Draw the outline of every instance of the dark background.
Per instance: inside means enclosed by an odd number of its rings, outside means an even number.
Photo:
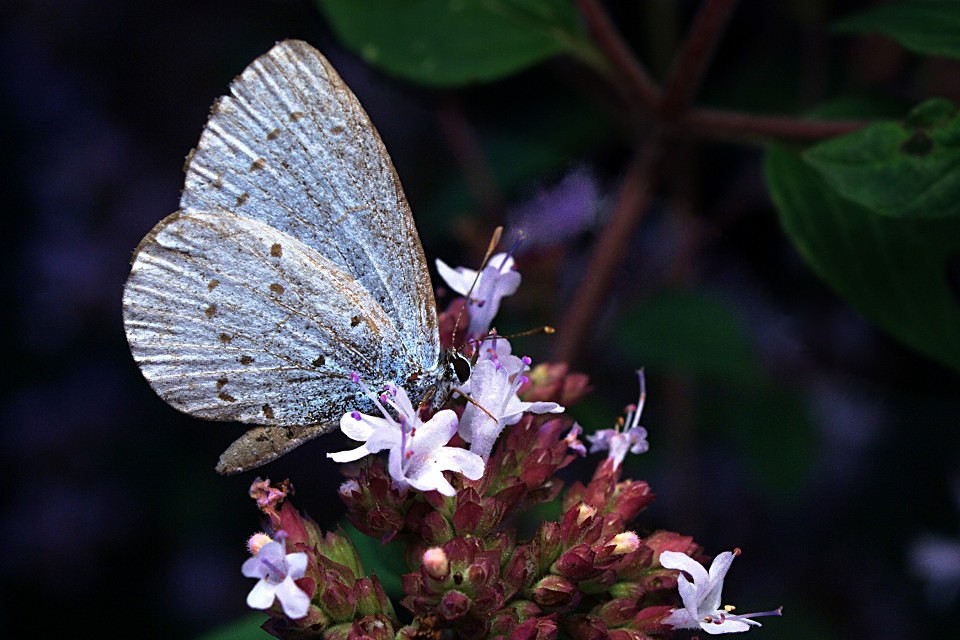
[[[526,282],[500,313],[511,329],[558,322],[623,172],[629,149],[604,107],[610,96],[570,61],[552,61],[501,82],[449,91],[427,89],[386,77],[339,47],[319,12],[307,2],[264,0],[134,3],[87,0],[6,2],[0,12],[0,174],[3,178],[6,378],[0,453],[7,487],[0,497],[1,628],[28,637],[76,637],[114,633],[143,638],[193,637],[243,615],[250,581],[240,575],[246,537],[259,527],[258,513],[245,494],[252,476],[218,478],[212,466],[239,427],[197,422],[170,409],[152,393],[128,355],[119,304],[131,252],[151,226],[178,207],[183,158],[198,139],[211,102],[251,60],[283,37],[306,38],[328,56],[363,102],[390,150],[422,232],[427,256],[473,265],[498,212],[536,205],[536,194],[554,194],[553,206],[570,205],[571,231],[559,246],[532,246],[518,257]],[[577,367],[593,376],[595,394],[573,413],[588,429],[607,427],[636,393],[633,369],[647,363],[651,453],[628,463],[631,475],[649,480],[660,499],[638,524],[639,529],[669,528],[693,535],[712,554],[738,545],[744,552],[727,582],[726,598],[748,611],[784,605],[785,616],[751,632],[770,638],[941,638],[956,628],[957,600],[942,590],[933,599],[908,563],[912,543],[927,532],[960,539],[957,374],[904,348],[877,330],[815,278],[781,232],[761,178],[762,148],[683,141],[663,160],[670,173],[633,243],[609,306],[598,310],[596,327]],[[941,60],[920,61],[880,38],[846,39],[828,36],[826,22],[871,4],[851,1],[773,2],[743,1],[707,80],[702,102],[792,113],[837,96],[871,97],[876,104],[911,105],[932,94],[960,99],[960,68]],[[712,292],[738,321],[764,384],[651,367],[629,321],[653,293],[677,283]],[[334,436],[314,442],[262,471],[277,480],[290,476],[299,490],[296,502],[327,527],[341,517],[336,470],[323,454],[345,445]],[[658,76],[697,3],[611,3],[616,19]],[[524,171],[492,168],[515,178],[470,192],[458,170],[464,141],[511,140],[529,146],[542,140],[549,158]],[[587,204],[550,186],[577,171],[591,174],[577,193],[598,192]],[[560,104],[582,118],[551,131],[540,117]],[[677,225],[692,224],[701,238],[695,255],[685,255]],[[596,137],[572,142],[562,136],[585,120],[597,125]],[[521,347],[542,361],[549,355],[549,341],[532,339]],[[591,460],[573,470],[589,473]]]

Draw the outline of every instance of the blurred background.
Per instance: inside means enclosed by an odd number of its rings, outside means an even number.
[[[259,514],[245,493],[255,473],[223,478],[212,466],[241,427],[192,420],[154,396],[128,353],[119,304],[132,250],[151,226],[178,207],[184,155],[196,144],[212,101],[249,62],[281,38],[305,38],[327,55],[366,108],[394,158],[429,257],[475,267],[496,223],[525,228],[530,238],[517,252],[524,285],[500,310],[501,333],[561,322],[611,210],[642,127],[624,126],[616,92],[584,66],[560,56],[496,81],[455,88],[430,88],[383,74],[344,48],[315,4],[291,0],[174,0],[158,4],[81,0],[25,0],[0,6],[0,173],[3,183],[6,376],[0,454],[8,488],[0,496],[1,629],[32,638],[119,633],[138,638],[196,637],[248,614],[243,601],[252,583],[240,575],[246,537],[260,527]],[[949,638],[960,610],[960,399],[957,372],[919,354],[879,330],[819,280],[783,233],[762,176],[763,147],[680,136],[671,140],[658,163],[658,184],[574,367],[591,375],[594,392],[570,412],[588,429],[608,427],[637,396],[635,368],[647,367],[649,454],[629,460],[628,475],[649,480],[659,499],[637,522],[639,532],[665,528],[691,535],[712,554],[738,546],[743,550],[724,594],[746,612],[784,606],[785,615],[752,632],[768,638]],[[849,0],[742,0],[733,16],[696,103],[791,115],[832,100],[896,116],[931,95],[960,100],[960,68],[955,61],[912,55],[887,38],[831,35],[829,21],[877,3]],[[663,78],[699,3],[680,0],[606,3],[619,29],[656,78]],[[329,528],[343,515],[334,493],[340,477],[324,455],[346,445],[329,435],[260,470],[274,480],[293,479],[297,505]],[[513,343],[537,361],[550,359],[552,338],[530,338]],[[575,463],[571,474],[589,474],[595,460]]]

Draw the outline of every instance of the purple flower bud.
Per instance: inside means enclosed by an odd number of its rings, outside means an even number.
[[[587,545],[582,544],[565,551],[551,566],[551,572],[562,576],[576,582],[595,576],[598,572],[594,567],[595,552]]]
[[[556,575],[549,575],[537,582],[532,591],[531,598],[536,604],[546,607],[564,607],[574,604],[579,600],[579,593],[574,583],[567,579]]]
[[[438,611],[444,620],[455,620],[465,615],[471,609],[471,599],[465,594],[459,591],[451,590],[443,594],[438,607]]]

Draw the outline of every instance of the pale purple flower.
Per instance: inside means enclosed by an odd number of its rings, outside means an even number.
[[[932,605],[945,610],[955,600],[960,592],[960,540],[927,534],[915,541],[911,547],[909,560],[913,573],[928,583],[928,597]]]
[[[509,227],[515,229],[535,229],[536,233],[530,235],[524,246],[528,248],[567,243],[579,235],[594,228],[600,224],[598,212],[603,206],[599,186],[592,170],[584,165],[574,169],[555,184],[541,190],[531,198],[512,207],[508,213]]]
[[[288,618],[295,619],[306,617],[310,604],[310,597],[293,581],[303,577],[307,564],[307,554],[303,552],[286,553],[284,537],[279,535],[274,541],[263,534],[257,534],[254,538],[263,537],[256,545],[251,538],[251,549],[254,553],[253,557],[246,560],[242,566],[243,576],[260,579],[249,593],[246,600],[248,606],[255,609],[269,609],[275,600],[279,600],[284,613]]]
[[[524,413],[562,413],[565,408],[553,402],[522,402],[517,394],[518,389],[527,380],[523,374],[530,364],[530,359],[525,357],[521,361],[521,369],[513,373],[497,359],[480,360],[474,367],[470,379],[462,387],[463,392],[469,395],[471,400],[466,406],[460,421],[459,434],[463,439],[471,444],[470,450],[481,456],[484,461],[488,460],[494,444],[504,427],[518,423]]]
[[[512,355],[512,347],[507,339],[499,336],[495,333],[491,333],[479,343],[476,351],[477,363],[487,360],[493,361],[499,368],[503,368],[510,377],[521,372],[526,368],[522,358]]]
[[[637,405],[629,405],[626,417],[613,428],[599,430],[586,438],[591,442],[590,452],[593,453],[604,450],[608,450],[608,459],[614,460],[614,466],[619,467],[628,452],[638,454],[646,452],[649,448],[647,440],[647,431],[639,423],[646,397],[644,372],[641,368],[638,372],[640,387],[640,394]]]
[[[586,456],[587,451],[583,443],[579,439],[579,437],[582,432],[582,428],[578,423],[574,423],[564,439],[568,446],[568,448],[581,457]]]
[[[341,429],[347,436],[364,444],[353,450],[329,453],[328,457],[338,462],[350,462],[384,450],[389,450],[388,469],[396,487],[403,489],[409,486],[422,491],[436,490],[445,495],[455,496],[455,489],[444,476],[442,471],[456,471],[473,480],[480,479],[484,470],[484,459],[462,448],[445,446],[457,431],[458,420],[455,412],[448,409],[437,412],[429,421],[423,423],[404,390],[389,383],[380,398],[368,392],[383,417],[370,416],[356,411],[343,415],[340,422]],[[396,420],[384,405],[391,407],[397,416]]]
[[[506,253],[499,253],[492,256],[478,276],[478,272],[464,267],[452,268],[441,260],[436,259],[438,273],[452,290],[461,295],[468,296],[467,305],[469,316],[468,339],[479,339],[486,335],[498,310],[503,297],[515,293],[520,284],[521,276],[514,268],[514,259]]]
[[[724,579],[734,559],[740,553],[738,548],[731,552],[723,552],[715,557],[708,572],[702,565],[683,553],[672,551],[663,551],[658,558],[663,568],[680,570],[691,576],[692,582],[682,573],[678,576],[678,588],[684,608],[674,609],[662,621],[676,629],[694,629],[699,628],[710,634],[721,634],[747,631],[751,626],[762,626],[753,617],[772,615],[781,615],[782,607],[772,611],[738,615],[732,613],[735,608],[729,605],[721,606],[721,593]]]

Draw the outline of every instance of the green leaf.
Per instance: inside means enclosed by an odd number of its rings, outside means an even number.
[[[670,371],[750,384],[759,378],[759,366],[743,325],[728,303],[714,294],[705,291],[691,290],[661,293],[623,314],[616,341],[630,361],[651,370]]]
[[[387,72],[414,81],[435,86],[451,86],[500,78],[560,53],[573,53],[589,59],[595,57],[573,2],[564,0],[315,0],[340,39],[369,63]]]
[[[960,58],[960,3],[955,0],[920,0],[880,6],[835,22],[832,26],[836,33],[880,33],[897,41],[906,49],[922,54]]]
[[[348,537],[355,547],[363,565],[364,571],[369,575],[375,575],[390,598],[398,599],[403,596],[403,590],[401,582],[401,575],[410,571],[406,564],[403,545],[397,541],[393,541],[385,545],[380,541],[365,535],[348,522],[344,522],[342,526],[344,534]]]
[[[960,303],[948,280],[960,257],[960,218],[912,220],[884,218],[842,197],[813,169],[803,162],[799,155],[783,147],[774,146],[768,152],[765,162],[766,178],[784,228],[802,255],[815,271],[854,307],[898,339],[934,359],[960,370]]]
[[[203,635],[197,640],[267,640],[273,637],[260,627],[268,618],[265,613],[251,613],[246,616]]]
[[[716,390],[705,398],[704,413],[710,428],[721,434],[726,441],[733,443],[738,454],[744,456],[744,469],[755,476],[758,487],[780,500],[799,495],[812,478],[812,469],[818,446],[817,434],[809,414],[809,404],[800,393],[792,389],[777,386],[768,378],[748,388],[732,387]]]
[[[912,110],[903,123],[883,122],[872,124],[852,133],[823,142],[807,150],[803,155],[804,160],[817,169],[830,185],[845,197],[882,215],[901,218],[940,218],[960,215],[960,112],[946,99],[932,99]]]

